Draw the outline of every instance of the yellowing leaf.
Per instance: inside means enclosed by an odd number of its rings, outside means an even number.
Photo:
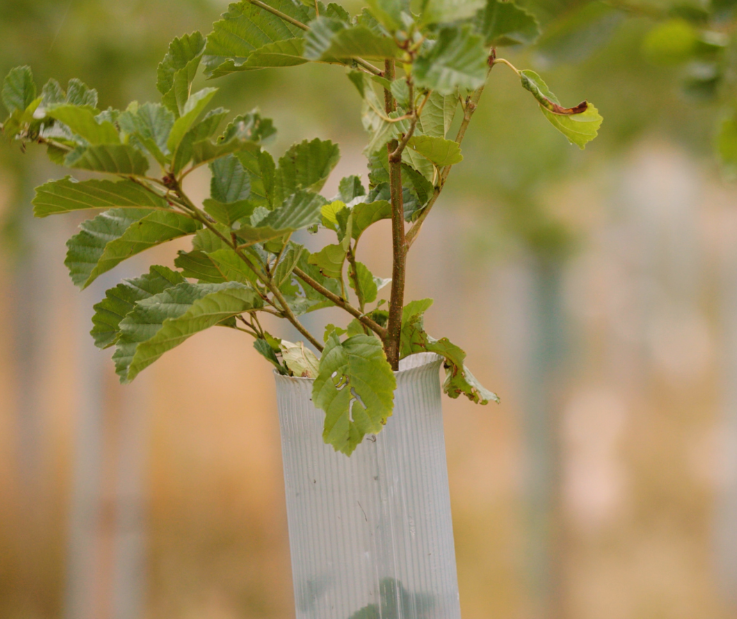
[[[302,342],[294,343],[285,340],[281,340],[280,347],[284,363],[294,376],[304,378],[316,378],[319,372],[319,361],[312,351],[305,347]]]
[[[558,99],[549,89],[547,85],[538,74],[530,70],[522,70],[520,74],[522,85],[535,96],[545,117],[572,143],[583,149],[587,143],[595,138],[598,134],[598,130],[603,120],[598,111],[593,105],[585,101],[572,108],[566,108],[560,105]]]

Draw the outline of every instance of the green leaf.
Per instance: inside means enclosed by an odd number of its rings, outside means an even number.
[[[254,341],[254,348],[271,363],[272,363],[280,374],[285,375],[289,375],[288,371],[279,361],[274,350],[268,342],[264,339],[259,338]]]
[[[274,43],[292,39],[300,39],[304,34],[304,30],[246,1],[231,4],[221,20],[215,23],[213,32],[208,35],[204,61],[208,76],[216,77],[240,70],[254,52]],[[269,0],[269,5],[275,9],[304,24],[308,23],[314,16],[315,11],[291,0]],[[261,50],[268,53],[277,50],[278,46],[269,50]]]
[[[157,76],[157,88],[162,95],[164,104],[177,116],[183,113],[184,106],[189,98],[192,84],[204,52],[206,41],[200,32],[195,32],[174,39],[170,44],[166,55],[158,67]]]
[[[41,107],[45,109],[53,105],[60,104],[66,102],[66,96],[61,86],[58,81],[52,78],[42,87],[42,98]],[[96,103],[90,106],[95,107]]]
[[[215,135],[220,124],[224,118],[228,115],[229,111],[221,107],[208,111],[201,120],[195,123],[188,133],[192,138],[193,142],[197,142],[211,138]],[[246,138],[236,131],[233,134],[228,136],[227,140],[222,136],[218,138],[218,142],[228,141],[234,137]],[[234,124],[241,117],[237,117],[233,121]],[[233,124],[231,123],[228,128]]]
[[[426,24],[432,24],[455,21],[473,17],[484,5],[484,0],[426,0],[422,14],[422,21]]]
[[[444,138],[449,130],[454,117],[458,101],[456,94],[446,96],[433,92],[430,96],[425,105],[419,119],[418,126],[421,130],[423,135]]]
[[[346,330],[335,326],[334,324],[328,324],[325,328],[323,338],[323,342],[327,343],[328,339],[329,339],[331,334],[334,334],[339,337],[346,334],[347,332]]]
[[[403,191],[402,195],[404,215],[405,221],[412,221],[423,208],[424,204],[420,202],[418,196],[408,187],[403,187]],[[368,203],[390,200],[390,191],[389,182],[377,184],[372,189],[366,201]]]
[[[369,155],[379,150],[389,141],[398,137],[400,133],[409,129],[408,121],[403,121],[395,123],[389,123],[384,120],[384,105],[379,99],[374,89],[372,80],[364,73],[356,71],[350,71],[347,76],[356,87],[363,101],[362,110],[362,122],[364,129],[373,134],[366,150]],[[389,116],[395,118],[399,116],[399,111],[394,111]],[[384,86],[391,89],[391,85],[388,82]]]
[[[150,164],[145,156],[137,149],[129,144],[99,144],[90,146],[81,146],[70,152],[64,160],[64,165],[70,168],[83,169],[92,171],[124,175],[144,176]]]
[[[431,48],[420,55],[414,64],[414,73],[417,86],[436,91],[442,95],[453,95],[458,87],[473,90],[485,84],[488,68],[488,50],[484,47],[482,37],[472,33],[470,25],[462,27],[444,27],[440,29],[437,40]]]
[[[332,18],[340,20],[344,22],[349,23],[352,21],[349,13],[341,6],[335,3],[329,3],[326,10],[324,12],[325,15]],[[314,6],[314,2],[310,2],[310,6]]]
[[[273,121],[268,118],[262,118],[258,110],[256,108],[247,114],[240,115],[233,119],[226,128],[223,134],[218,140],[218,142],[226,142],[235,137],[239,137],[245,139],[258,143],[267,143],[276,135],[277,131],[273,125]]]
[[[391,32],[403,28],[403,23],[402,14],[410,15],[410,4],[409,0],[367,0],[372,16],[377,20]]]
[[[321,208],[326,202],[322,196],[303,191],[299,191],[288,198],[282,206],[272,211],[256,225],[242,225],[237,231],[237,236],[247,244],[260,243],[283,236],[288,233],[319,223],[321,214]]]
[[[405,153],[411,153],[412,156],[403,157],[402,170],[403,198],[406,221],[411,221],[410,214],[418,212],[428,201],[434,192],[434,187],[425,174],[424,165],[422,174],[413,168],[408,162],[415,163],[423,162],[430,167],[429,179],[433,179],[433,164],[412,149],[405,149]],[[389,167],[387,151],[383,150],[376,153],[370,158],[369,165],[370,170],[369,179],[374,186],[371,193],[373,200],[382,199],[389,199]]]
[[[542,106],[540,108],[545,116],[555,128],[568,138],[568,141],[583,150],[587,143],[594,139],[598,134],[599,128],[603,120],[598,111],[590,102],[584,112],[570,116],[556,114],[547,109]]]
[[[380,432],[393,410],[393,393],[396,386],[396,380],[384,354],[381,342],[372,336],[356,335],[341,343],[335,334],[331,334],[320,360],[319,373],[314,382],[312,395],[314,404],[326,412],[323,440],[337,451],[350,455],[367,434]]]
[[[423,175],[403,163],[402,166],[402,175],[406,180],[408,186],[412,188],[412,192],[417,198],[417,211],[421,210],[427,203],[433,194],[434,190],[433,184]],[[405,219],[410,221],[413,219],[407,219],[410,205],[408,201],[405,204]]]
[[[403,309],[402,320],[402,325],[400,337],[400,359],[417,352],[426,351],[428,337],[424,330],[424,314],[433,304],[433,299],[423,299],[409,302]]]
[[[239,135],[234,133],[231,138],[237,138],[237,142],[230,138],[227,144],[213,144],[210,140],[215,134],[220,123],[228,112],[222,108],[217,108],[206,113],[202,120],[195,123],[182,139],[176,151],[171,168],[171,172],[176,175],[184,168],[189,161],[195,159],[196,164],[200,165],[237,151],[246,145]],[[218,142],[223,142],[222,138],[218,138]]]
[[[230,281],[235,281],[243,283],[254,283],[258,280],[256,275],[232,249],[224,247],[207,253],[199,249],[189,252],[180,251],[174,263],[181,270],[184,277],[193,278],[206,283],[220,283]]]
[[[321,209],[322,221],[324,226],[337,232],[339,227],[338,214],[344,209],[346,209],[346,203],[340,200],[334,200],[333,202],[323,205]]]
[[[72,105],[85,106],[92,108],[96,108],[98,104],[98,94],[96,90],[90,88],[80,80],[74,78],[69,80],[66,93],[65,102]]]
[[[225,276],[210,254],[200,250],[194,250],[189,252],[185,252],[180,250],[177,257],[174,262],[175,266],[179,268],[184,277],[197,280],[202,283],[221,283],[227,281],[240,281]],[[228,251],[225,249],[221,249],[223,252]]]
[[[117,340],[120,334],[119,323],[126,315],[132,311],[137,302],[160,293],[169,288],[185,281],[182,275],[163,266],[151,266],[149,273],[133,279],[124,279],[121,283],[107,291],[104,299],[93,307],[95,312],[92,318],[93,326],[91,332],[96,346],[103,349],[112,346]]]
[[[174,153],[182,140],[218,90],[215,88],[206,88],[195,93],[189,98],[183,108],[181,117],[176,120],[169,135],[167,142],[167,147],[171,153]]]
[[[75,134],[79,136],[91,145],[106,144],[120,144],[120,138],[117,130],[113,124],[106,121],[98,123],[95,117],[95,113],[89,108],[63,104],[47,110],[47,114],[53,118],[65,124]]]
[[[328,277],[339,279],[342,274],[343,266],[346,256],[346,250],[342,244],[329,244],[318,252],[310,255],[309,259],[309,263],[317,266],[320,270],[322,274]]]
[[[203,54],[206,41],[200,32],[195,32],[173,39],[169,45],[167,53],[157,69],[157,88],[163,96],[170,91],[174,84],[176,73],[181,70],[187,68],[191,61],[200,58]],[[193,71],[187,76],[190,83],[194,80],[195,75]]]
[[[71,238],[67,243],[68,252],[65,262],[75,285],[85,288],[101,274],[111,269],[124,260],[151,247],[181,236],[192,234],[200,227],[199,223],[174,211],[127,208],[115,208],[107,211],[81,224],[81,232]]]
[[[243,151],[257,152],[259,148],[258,143],[249,139],[252,133],[244,122],[231,123],[226,129],[226,133],[218,138],[216,142],[212,142],[209,138],[214,134],[223,115],[218,109],[210,112],[199,122],[195,124],[184,136],[176,152],[171,169],[173,174],[178,174],[190,160],[194,168],[230,154],[237,154]]]
[[[479,13],[474,23],[484,38],[485,46],[499,46],[523,44],[531,44],[540,36],[540,30],[539,25],[535,17],[524,9],[518,6],[513,2],[504,2],[500,0],[486,0],[486,5]]]
[[[193,284],[185,282],[138,302],[135,307],[120,323],[121,334],[113,357],[116,363],[116,369],[123,383],[132,381],[138,373],[153,363],[165,353],[195,334],[251,309],[261,308],[262,304],[260,297],[250,288],[237,282],[229,282],[221,284]]]
[[[293,270],[298,264],[302,254],[306,251],[304,247],[298,244],[290,242],[283,254],[274,273],[273,280],[275,284],[279,287],[289,284]]]
[[[239,160],[233,154],[216,160],[209,165],[212,173],[211,186],[211,195],[213,199],[222,203],[231,203],[247,199],[250,194],[250,177],[243,167]]]
[[[360,14],[355,17],[355,23],[358,25],[362,25],[368,28],[377,35],[384,36],[389,36],[389,31],[373,16],[368,8],[364,8]]]
[[[11,69],[4,79],[1,93],[1,97],[4,105],[10,114],[17,111],[22,113],[33,103],[36,98],[36,86],[34,82],[31,70],[29,66],[22,66]]]
[[[344,203],[348,203],[357,197],[364,196],[366,191],[362,184],[360,177],[355,175],[344,177],[339,184],[339,197]]]
[[[367,329],[363,326],[361,322],[356,319],[352,319],[347,326],[346,333],[349,338],[356,335],[362,335],[367,334]]]
[[[319,361],[312,351],[305,347],[302,342],[294,343],[281,339],[280,346],[283,361],[293,376],[313,379],[317,377],[319,372]]]
[[[407,109],[409,108],[409,89],[406,77],[401,77],[403,78],[396,79],[390,83],[390,90],[395,99],[397,104],[401,107]]]
[[[51,181],[36,188],[36,194],[32,202],[35,217],[44,217],[84,209],[113,208],[120,207],[169,209],[168,204],[165,199],[147,190],[140,185],[127,179],[116,182],[105,180],[89,180],[80,182],[68,176],[60,180]]]
[[[258,206],[270,206],[273,195],[275,171],[275,164],[271,155],[267,152],[260,149],[252,151],[240,151],[235,153],[241,163],[250,175],[251,201]]]
[[[460,145],[457,142],[438,137],[422,136],[413,136],[408,143],[409,147],[413,149],[436,165],[441,167],[460,163],[463,159],[460,149]]]
[[[274,185],[275,197],[275,203],[279,204],[283,199],[301,189],[317,192],[321,190],[330,173],[338,162],[340,157],[339,146],[330,141],[325,141],[316,139],[295,144],[279,159],[279,166],[276,172]]]
[[[231,228],[235,222],[243,218],[251,216],[256,205],[247,200],[241,200],[234,202],[225,203],[211,199],[207,199],[203,201],[204,210],[218,222]]]
[[[434,301],[433,299],[427,298],[428,299],[415,300],[410,302],[403,308],[402,321],[403,326],[414,323],[423,316],[426,311],[433,305]]]
[[[202,140],[195,142],[191,145],[191,159],[194,167],[208,163],[231,154],[237,155],[243,151],[249,151],[256,152],[259,148],[257,143],[236,137],[226,142],[220,142],[214,143],[209,140]],[[175,172],[183,167],[182,163],[186,158],[187,153],[180,157],[180,153],[186,150],[185,144],[188,140],[188,136],[185,136],[181,146],[177,153],[176,162],[174,168]]]
[[[224,63],[213,72],[212,77],[218,77],[239,71],[257,70],[267,68],[278,68],[298,66],[309,62],[303,55],[305,48],[305,40],[301,38],[291,38],[270,43],[254,51],[242,64]]]
[[[583,149],[587,143],[595,138],[603,120],[598,111],[593,105],[585,101],[573,108],[565,108],[559,105],[558,100],[538,74],[530,70],[523,70],[520,74],[523,87],[531,92],[537,100],[544,115],[569,141]]]
[[[130,107],[119,116],[118,123],[123,133],[131,136],[136,140],[153,155],[162,167],[166,165],[169,152],[167,148],[167,141],[174,123],[174,115],[166,108],[160,104],[147,103],[134,109]]]
[[[222,249],[230,249],[230,245],[228,244],[212,230],[208,228],[202,228],[195,233],[192,241],[192,245],[194,249],[200,250],[209,253]],[[223,235],[231,233],[227,228],[216,224],[215,228]]]
[[[425,183],[430,184],[434,176],[434,168],[433,163],[420,154],[418,150],[410,147],[404,150],[402,154],[402,164],[403,172],[408,169],[415,174],[423,178]],[[416,132],[413,137],[424,137],[420,132]],[[403,177],[407,176],[406,172]]]
[[[373,303],[376,299],[378,294],[379,286],[384,285],[384,281],[380,278],[375,278],[366,266],[360,262],[355,263],[356,268],[354,274],[353,264],[349,264],[349,284],[356,294],[359,295],[356,284],[356,278],[358,281],[358,288],[360,288],[360,295],[364,303]]]
[[[356,204],[352,209],[353,221],[352,235],[354,239],[358,240],[363,232],[374,223],[383,219],[391,219],[391,204],[386,200],[378,200],[371,202],[364,202]]]
[[[400,343],[400,359],[418,352],[434,352],[444,357],[445,361],[446,378],[443,386],[444,391],[452,398],[456,398],[462,394],[467,396],[471,401],[484,405],[491,401],[499,401],[498,397],[492,392],[481,386],[464,364],[466,353],[446,338],[436,340],[428,335],[424,330],[424,314],[432,304],[431,298],[418,301],[413,301],[403,308],[402,327]]]
[[[298,263],[299,268],[312,278],[330,291],[339,296],[342,294],[339,282],[331,278],[325,277],[315,265],[309,263],[310,251],[304,250],[301,254]],[[305,297],[300,297],[299,303],[303,303],[302,299],[307,299],[306,307],[303,307],[301,313],[305,313],[326,307],[330,307],[335,305],[310,286],[298,280]]]
[[[380,60],[398,58],[402,52],[392,38],[377,35],[365,26],[346,27],[345,22],[322,16],[309,23],[310,29],[306,35],[304,53],[305,58],[316,61],[345,61],[356,58],[362,58],[370,60]]]

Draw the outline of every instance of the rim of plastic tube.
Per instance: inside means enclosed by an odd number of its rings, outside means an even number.
[[[415,370],[423,369],[430,365],[441,362],[442,357],[435,353],[429,352],[420,352],[407,356],[399,361],[400,369],[393,372],[397,378]],[[274,368],[273,373],[276,378],[291,381],[314,381],[314,378],[289,376],[281,374]]]

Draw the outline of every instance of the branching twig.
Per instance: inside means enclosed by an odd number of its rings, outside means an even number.
[[[324,348],[322,344],[312,336],[309,332],[299,321],[294,315],[285,299],[277,287],[262,273],[253,264],[238,248],[235,242],[224,235],[209,221],[205,213],[203,212],[187,198],[185,194],[178,192],[180,197],[187,205],[202,223],[235,251],[236,255],[253,271],[264,286],[272,293],[279,303],[280,307],[275,308],[280,311],[282,316],[292,323],[295,328],[311,343],[321,352]]]

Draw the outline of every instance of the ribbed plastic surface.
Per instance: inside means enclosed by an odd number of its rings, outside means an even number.
[[[404,359],[397,374],[394,413],[380,435],[366,437],[349,458],[322,442],[323,412],[314,407],[311,401],[312,380],[276,376],[297,619],[460,619],[460,612],[441,407],[439,375],[440,357],[425,352]]]

